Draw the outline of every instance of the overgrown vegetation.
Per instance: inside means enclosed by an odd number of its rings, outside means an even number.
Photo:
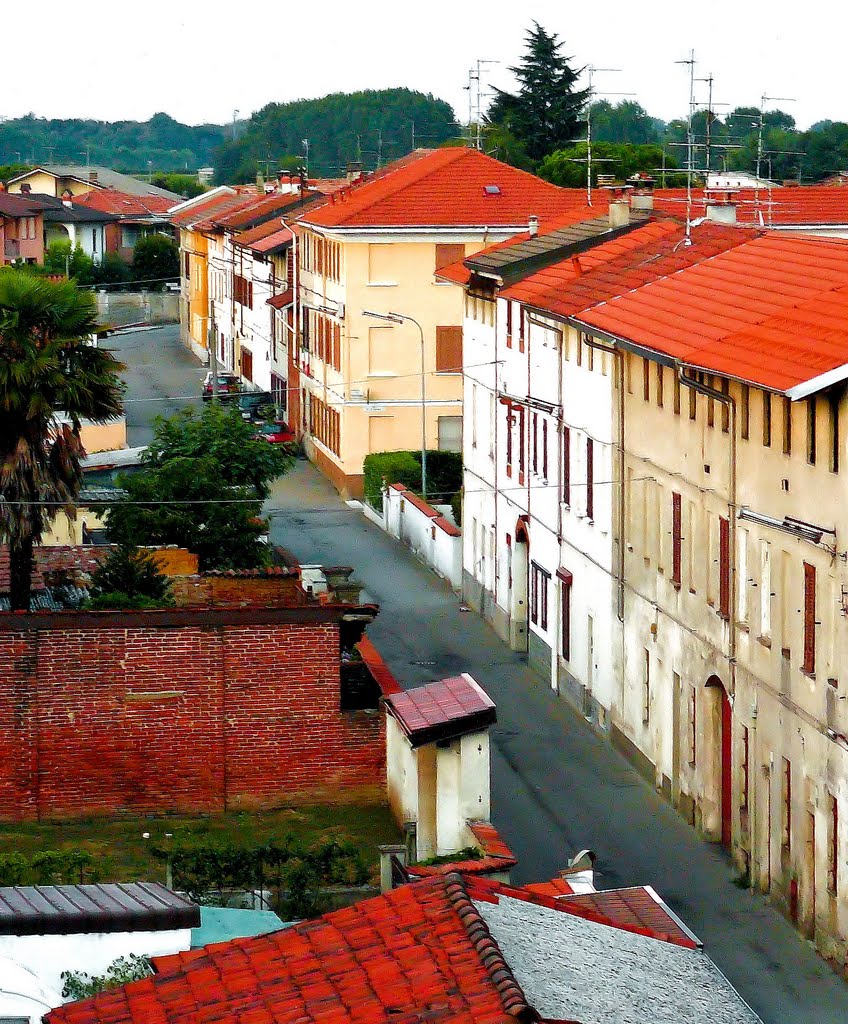
[[[61,850],[47,849],[27,855],[17,850],[0,854],[0,886],[77,884],[98,883],[108,872],[108,862],[83,849],[73,848]]]
[[[288,471],[294,459],[284,446],[253,439],[255,428],[242,418],[237,407],[207,402],[200,413],[188,409],[168,419],[157,419],[153,441],[143,456],[144,470],[119,477],[118,484],[128,492],[128,498],[109,507],[106,522],[109,539],[117,544],[152,546],[172,544],[197,552],[200,570],[259,567],[269,563],[268,547],[260,539],[267,530],[261,515],[262,503],[269,493],[269,482]]]
[[[421,451],[395,451],[368,454],[364,460],[364,496],[371,506],[382,512],[382,484],[384,478],[387,484],[398,483],[420,496],[422,491]],[[451,504],[454,496],[462,486],[462,457],[460,453],[437,450],[427,450],[427,500],[436,504]]]
[[[329,885],[362,886],[369,880],[370,869],[360,849],[350,841],[331,838],[316,844],[306,845],[290,835],[282,839],[274,838],[261,843],[216,842],[177,834],[169,846],[159,845],[152,848],[154,855],[164,861],[170,860],[175,887],[198,903],[217,903],[231,891],[271,891],[273,908],[279,908],[288,919],[310,917],[319,912],[321,888]]]
[[[94,609],[142,609],[173,606],[170,582],[161,572],[153,555],[130,544],[119,544],[107,557],[92,574],[88,607]]]
[[[437,866],[450,863],[458,863],[464,861],[482,859],[484,855],[477,847],[466,847],[454,853],[435,856],[416,862],[419,866]]]
[[[120,987],[133,981],[139,980],[152,974],[153,970],[146,957],[130,953],[127,957],[119,957],[107,968],[105,974],[100,976],[92,976],[84,972],[64,971],[59,975],[63,983],[62,996],[67,999],[76,1000],[88,998],[101,992]]]

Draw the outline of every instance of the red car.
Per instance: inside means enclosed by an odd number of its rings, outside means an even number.
[[[226,372],[219,372],[217,376],[217,386],[218,396],[222,398],[238,394],[242,391],[241,382],[237,376]],[[202,398],[207,401],[213,397],[213,390],[212,381],[213,373],[208,371],[204,380],[202,391]]]
[[[287,424],[282,421],[263,424],[254,436],[254,439],[262,439],[272,444],[289,443],[295,441],[295,435]]]

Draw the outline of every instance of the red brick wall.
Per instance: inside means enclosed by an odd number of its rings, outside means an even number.
[[[96,628],[97,615],[66,613],[68,625],[36,629],[0,628],[0,820],[31,820],[129,812],[207,812],[313,802],[357,802],[385,798],[385,747],[382,713],[339,711],[338,623],[334,621],[280,621],[285,612],[269,613],[279,621],[256,622],[260,615],[241,613],[242,623],[224,623],[222,614],[194,612],[197,624],[116,626],[117,614],[107,612]],[[144,613],[126,614],[136,624]]]

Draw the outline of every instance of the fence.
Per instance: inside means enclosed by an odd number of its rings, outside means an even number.
[[[453,523],[449,505],[432,506],[400,484],[394,483],[383,488],[383,516],[373,512],[365,505],[366,515],[389,534],[409,548],[439,575],[449,581],[453,589],[460,589],[462,581],[462,539],[460,529]]]
[[[160,292],[138,291],[131,292],[95,290],[99,322],[104,325],[118,327],[139,323],[152,324],[179,323],[179,293],[170,291]]]

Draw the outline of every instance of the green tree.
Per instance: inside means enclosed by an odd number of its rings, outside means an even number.
[[[294,459],[286,448],[253,439],[254,428],[242,418],[237,408],[210,403],[198,414],[191,410],[157,422],[154,439],[144,456],[145,470],[120,479],[121,486],[128,492],[128,500],[115,503],[108,511],[107,528],[110,540],[116,543],[150,545],[175,544],[197,552],[201,569],[260,567],[267,562],[267,550],[260,540],[266,528],[261,516],[262,501],[268,496],[270,481],[288,471]]]
[[[0,537],[10,548],[10,597],[13,610],[28,610],[30,601],[33,546],[62,506],[72,507],[81,486],[80,458],[85,454],[79,437],[82,417],[102,424],[121,413],[123,388],[118,374],[123,367],[108,350],[91,346],[87,340],[98,324],[93,295],[79,291],[73,282],[55,282],[15,270],[0,271],[0,497]],[[58,424],[55,416],[62,411],[66,419]]]
[[[593,139],[606,142],[627,143],[639,145],[661,142],[661,133],[658,129],[657,123],[638,102],[626,99],[614,105],[607,100],[593,102],[590,109]]]
[[[72,247],[70,240],[50,242],[45,251],[44,266],[48,273],[56,275],[65,275],[75,280],[78,284],[87,285],[94,282],[94,263],[79,246]]]
[[[646,173],[656,178],[663,159],[662,147],[657,145],[634,145],[597,142],[592,146],[593,160],[593,185],[596,181],[598,174],[612,175],[621,182],[637,173]],[[556,151],[543,160],[537,172],[542,178],[562,187],[585,187],[587,174],[587,144],[580,143],[565,149]],[[685,178],[679,175],[667,175],[668,186],[685,183]],[[666,168],[678,167],[672,158],[666,157]]]
[[[136,281],[159,281],[166,278],[178,277],[180,273],[179,250],[178,244],[172,237],[156,233],[141,238],[136,242],[133,252],[133,261],[132,266],[133,276]]]
[[[534,22],[526,37],[526,54],[520,66],[510,68],[521,85],[516,95],[496,88],[496,96],[488,111],[488,120],[507,129],[524,147],[531,160],[540,160],[548,154],[573,142],[580,129],[580,123],[588,97],[588,90],[577,90],[576,85],[580,72],[573,70],[569,62],[572,58],[561,55],[563,42]]]
[[[121,544],[113,549],[92,575],[89,608],[143,608],[167,606],[173,603],[169,580],[161,572],[152,554],[133,545]]]

